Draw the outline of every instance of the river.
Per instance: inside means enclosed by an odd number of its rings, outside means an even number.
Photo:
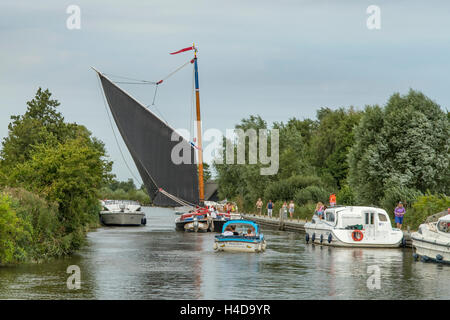
[[[171,209],[155,208],[144,208],[147,218],[147,227],[102,227],[88,234],[88,245],[70,257],[41,264],[34,264],[0,268],[0,299],[315,299],[450,299],[450,266],[413,261],[411,249],[355,249],[324,247],[305,243],[303,234],[263,229],[267,241],[267,251],[261,254],[231,253],[217,253],[212,250],[214,233],[187,233],[174,231],[175,215]],[[79,266],[81,278],[81,289],[68,289],[67,284],[68,277],[67,268],[72,265]]]

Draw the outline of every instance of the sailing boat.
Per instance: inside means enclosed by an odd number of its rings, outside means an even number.
[[[155,82],[137,79],[135,83],[156,85],[155,96],[157,88],[163,81],[186,65],[192,64],[194,68],[196,111],[197,133],[197,144],[187,141],[170,126],[149,109],[135,99],[121,88],[105,74],[95,69],[99,77],[107,103],[122,137],[131,155],[153,204],[160,206],[190,206],[193,210],[187,215],[183,215],[176,220],[177,229],[183,228],[187,224],[195,221],[197,226],[195,231],[203,229],[203,224],[209,224],[206,218],[207,214],[207,208],[203,208],[204,202],[204,195],[202,139],[197,53],[196,44],[170,54],[177,54],[189,51],[195,52],[193,58],[162,80]],[[177,164],[173,162],[171,153],[176,145],[178,150],[189,151],[188,161]],[[198,164],[194,159],[197,150]],[[179,141],[174,141],[173,136],[177,137]]]

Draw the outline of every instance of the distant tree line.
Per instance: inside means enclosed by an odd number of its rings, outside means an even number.
[[[405,223],[416,228],[427,209],[444,210],[450,205],[449,193],[450,189],[450,114],[442,110],[439,105],[418,91],[410,90],[407,95],[393,94],[384,106],[366,106],[363,111],[351,107],[335,109],[322,108],[317,111],[317,119],[290,119],[286,122],[274,123],[272,127],[279,130],[279,172],[274,176],[260,176],[259,165],[214,164],[219,185],[219,197],[236,200],[244,211],[255,211],[255,203],[259,197],[266,203],[269,199],[275,202],[275,213],[284,201],[294,200],[296,207],[296,216],[302,218],[311,217],[316,201],[327,203],[330,193],[336,193],[338,205],[368,205],[384,207],[391,215],[397,201],[406,202],[409,215],[405,216]],[[235,126],[240,129],[268,129],[267,123],[259,116],[251,116]],[[237,144],[249,142],[237,141],[234,146],[236,151]],[[222,156],[226,158],[225,151]]]
[[[150,205],[151,201],[149,196],[143,184],[138,190],[132,178],[125,181],[120,181],[113,179],[109,184],[103,186],[100,191],[100,197],[103,199],[126,200],[133,200],[137,201],[142,205]]]

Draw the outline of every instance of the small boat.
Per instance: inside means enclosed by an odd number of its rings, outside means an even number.
[[[146,219],[145,215],[141,210],[141,205],[137,201],[119,200],[105,200],[101,202],[103,209],[100,213],[100,220],[104,225],[127,226],[138,226],[146,224]]]
[[[322,219],[315,214],[311,222],[305,223],[306,238],[306,242],[317,243],[327,245],[343,247],[382,247],[384,248],[404,246],[405,244],[403,233],[400,229],[392,228],[389,216],[385,210],[374,207],[352,206],[343,206],[339,207],[332,207],[325,210],[324,215]]]
[[[425,262],[429,261],[450,263],[450,215],[446,215],[439,218],[437,222],[424,223],[420,225],[418,231],[411,234],[412,245],[415,250],[414,255],[415,259],[421,258],[421,260]]]
[[[176,230],[181,231],[206,232],[213,230],[212,223],[212,219],[208,217],[208,210],[205,208],[198,208],[190,212],[184,213],[180,216],[175,219]]]
[[[223,225],[222,234],[215,236],[215,241],[213,247],[215,251],[238,252],[263,252],[266,248],[266,242],[263,235],[260,231],[259,225],[250,220],[230,220]],[[227,235],[227,227],[235,226],[235,234]]]

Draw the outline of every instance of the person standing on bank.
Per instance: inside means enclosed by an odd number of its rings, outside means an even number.
[[[287,218],[288,206],[286,200],[283,204],[281,209],[280,210],[280,217],[281,215],[282,213],[283,215],[283,219]]]
[[[271,217],[272,217],[273,204],[271,200],[269,200],[269,202],[267,204],[266,209],[267,207],[268,216]]]
[[[404,215],[406,213],[406,209],[403,206],[402,202],[399,202],[397,206],[394,211],[395,217],[395,221],[397,225],[397,228],[402,229],[402,227]]]
[[[258,198],[258,201],[256,203],[257,212],[261,217],[262,211],[262,209],[263,203],[261,199],[262,198]]]
[[[289,211],[290,217],[292,220],[293,216],[295,207],[295,205],[293,200],[291,200],[289,204]]]

